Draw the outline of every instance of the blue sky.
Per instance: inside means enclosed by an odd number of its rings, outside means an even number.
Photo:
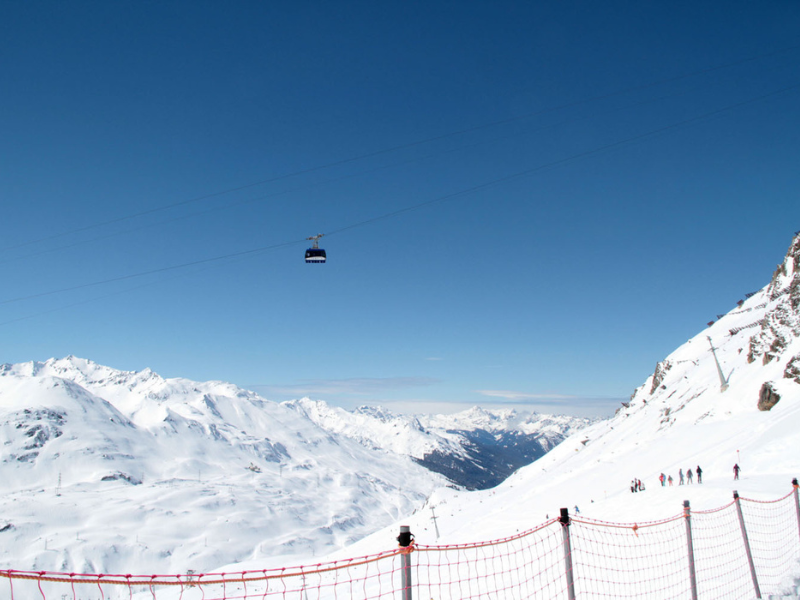
[[[653,372],[656,362],[767,281],[800,226],[800,6],[796,2],[660,3],[606,2],[52,2],[0,3],[0,266],[0,363],[76,355],[123,370],[150,368],[166,377],[230,381],[278,401],[307,395],[347,407],[378,403],[409,412],[512,405],[552,412],[607,415]],[[304,264],[305,237],[322,233],[326,265]]]

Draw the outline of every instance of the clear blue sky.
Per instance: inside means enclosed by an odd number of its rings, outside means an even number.
[[[667,354],[769,279],[800,223],[800,3],[784,2],[230,2],[1,2],[0,8],[0,363],[77,355],[124,371],[151,368],[166,377],[229,381],[279,401],[306,395],[346,407],[379,403],[409,411],[513,404],[556,412],[606,415],[632,392]],[[327,265],[304,264],[305,237],[326,232]]]

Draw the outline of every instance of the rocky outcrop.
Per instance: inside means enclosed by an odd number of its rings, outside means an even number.
[[[784,371],[784,378],[793,379],[796,383],[800,384],[800,354],[795,356],[788,362]]]
[[[753,364],[760,356],[764,365],[780,357],[789,342],[789,337],[800,337],[800,235],[796,235],[782,264],[778,266],[767,289],[767,296],[770,302],[774,304],[761,323],[761,331],[750,338],[747,361]]]
[[[652,385],[650,391],[650,396],[661,386],[663,381],[666,376],[667,372],[671,369],[672,365],[669,360],[665,360],[658,363],[654,372]]]
[[[773,382],[764,382],[759,393],[758,408],[761,411],[769,411],[778,403],[781,397],[776,391]]]

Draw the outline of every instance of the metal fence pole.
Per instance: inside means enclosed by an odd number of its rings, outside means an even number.
[[[798,479],[794,478],[792,481],[793,487],[793,492],[795,501],[796,511],[798,523],[798,532],[800,535],[800,500],[798,496],[798,487],[800,487],[798,484]]]
[[[688,500],[683,501],[684,511],[684,515],[686,527],[689,568],[691,594],[692,600],[698,600],[697,583],[696,576],[691,523],[690,504]]]
[[[567,508],[561,508],[559,521],[562,526],[563,543],[564,549],[565,570],[567,581],[567,586],[568,600],[576,600],[575,592],[571,545],[569,529],[571,522]]]
[[[736,507],[739,521],[744,543],[745,549],[747,556],[756,598],[760,599],[762,598],[750,547],[749,541],[746,530],[738,492],[736,489],[733,493],[734,500]]]
[[[402,585],[401,596],[402,600],[412,600],[412,583],[411,560],[411,552],[413,541],[413,534],[411,534],[409,526],[400,526],[400,534],[397,539],[399,546],[405,550],[401,555],[401,567]]]

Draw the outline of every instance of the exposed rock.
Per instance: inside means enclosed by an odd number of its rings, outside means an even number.
[[[672,365],[669,360],[665,360],[656,364],[656,368],[653,376],[653,380],[650,392],[650,396],[654,393],[662,383],[668,371],[671,369]]]
[[[784,378],[793,379],[796,383],[800,384],[800,354],[795,356],[788,362],[784,371]]]
[[[768,295],[771,300],[775,300],[782,295],[787,293],[793,297],[799,290],[800,284],[798,284],[797,275],[800,274],[800,235],[796,235],[793,239],[792,243],[783,262],[779,264],[768,287]],[[794,304],[794,308],[798,308],[798,304]]]
[[[780,396],[776,391],[772,382],[765,382],[762,386],[759,394],[758,409],[761,411],[769,411],[779,402]]]
[[[116,472],[102,477],[100,481],[115,481],[119,480],[124,481],[133,485],[139,485],[143,482],[141,480],[128,474],[120,472]]]
[[[800,336],[800,235],[796,235],[784,260],[777,268],[767,289],[767,294],[770,301],[776,303],[774,308],[768,312],[761,324],[761,331],[750,338],[749,350],[747,360],[751,364],[761,355],[764,366],[779,357],[788,345],[787,336]]]

